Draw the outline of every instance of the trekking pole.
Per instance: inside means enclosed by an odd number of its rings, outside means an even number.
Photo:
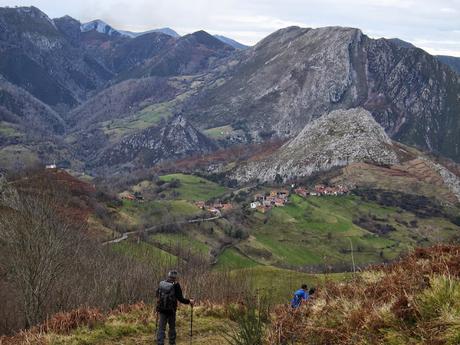
[[[190,326],[190,345],[192,345],[193,335],[193,305],[191,305],[191,309]]]
[[[155,321],[155,337],[158,337],[158,325],[159,317],[159,313],[156,309],[155,314],[156,314]]]

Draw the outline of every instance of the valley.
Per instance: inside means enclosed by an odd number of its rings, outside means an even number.
[[[458,344],[460,209],[460,78],[457,57],[433,55],[401,39],[374,38],[357,28],[337,26],[306,28],[290,26],[276,30],[251,47],[219,34],[200,30],[182,35],[168,27],[139,32],[120,30],[99,19],[84,23],[69,16],[51,18],[36,6],[26,7],[0,7],[0,306],[0,344],[146,344],[152,342],[154,289],[171,269],[178,269],[184,294],[196,298],[196,344],[286,344],[300,338],[301,344],[344,344]],[[293,292],[305,283],[319,292],[297,312],[285,307]],[[232,343],[230,334],[238,334],[253,326],[246,334],[259,336],[256,342]],[[178,327],[187,329],[190,309],[182,308],[178,312]],[[185,331],[177,343],[189,343]]]

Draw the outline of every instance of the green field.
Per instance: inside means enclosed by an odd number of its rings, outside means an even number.
[[[7,169],[16,169],[20,167],[24,168],[36,165],[40,163],[40,161],[36,153],[24,146],[20,145],[9,145],[11,146],[6,146],[0,149],[0,167]]]
[[[218,257],[215,269],[239,269],[260,266],[271,266],[298,269],[328,270],[332,268],[342,270],[352,268],[353,264],[360,267],[375,263],[392,260],[416,247],[452,240],[457,235],[460,228],[444,218],[420,218],[411,213],[392,207],[388,207],[365,201],[354,195],[334,197],[312,197],[305,199],[293,194],[285,207],[274,208],[265,215],[255,212],[249,215],[247,229],[249,237],[235,242],[233,246],[224,250]],[[141,203],[124,201],[123,212],[134,220],[134,224],[140,224],[147,219],[147,224],[164,224],[171,221],[200,216],[203,212],[190,201],[207,199],[226,192],[225,188],[199,177],[181,174],[172,174],[160,177],[163,181],[168,182],[177,179],[181,181],[178,189],[178,198],[191,200],[166,200]],[[197,253],[208,254],[212,249],[217,250],[226,236],[225,229],[234,226],[223,218],[220,222],[198,224],[179,234],[156,234],[151,238],[161,244],[174,243],[183,247],[189,247]],[[354,221],[363,215],[373,219],[376,225],[390,225],[392,230],[385,233],[372,232],[355,224]],[[415,221],[417,226],[408,226]]]
[[[119,140],[120,138],[137,130],[141,130],[159,123],[162,119],[167,120],[172,114],[172,109],[175,104],[175,101],[153,104],[146,107],[135,114],[126,118],[118,119],[107,121],[101,123],[102,130],[109,136],[111,141],[115,142]]]
[[[124,241],[119,243],[113,244],[111,248],[115,251],[122,254],[143,262],[154,265],[159,265],[160,263],[169,265],[171,267],[177,264],[178,258],[171,254],[156,247],[143,242],[138,243],[134,243],[129,241]]]
[[[322,286],[328,281],[345,281],[352,277],[351,273],[316,274],[311,274],[269,266],[262,266],[258,265],[253,267],[233,270],[232,274],[240,276],[243,275],[250,283],[253,288],[263,294],[269,296],[274,303],[285,303],[289,301],[294,291],[298,289],[302,284],[306,284],[310,287],[315,287]]]
[[[227,248],[219,255],[217,263],[215,267],[217,269],[240,269],[254,267],[259,265],[258,263],[243,255],[239,251],[234,248]]]
[[[200,177],[192,175],[180,174],[172,174],[166,175],[160,177],[161,181],[170,182],[173,180],[179,180],[181,185],[173,190],[180,194],[176,197],[179,199],[182,199],[194,201],[201,200],[205,201],[214,198],[221,196],[227,192],[228,192],[228,189],[213,182]]]
[[[204,243],[192,237],[179,233],[156,233],[158,234],[151,235],[150,239],[163,245],[172,246],[178,246],[190,249],[194,252],[198,254],[208,255],[209,253],[210,247]]]
[[[213,139],[223,139],[227,137],[233,133],[234,129],[229,125],[225,126],[224,126],[212,128],[207,129],[203,131],[204,134]]]
[[[329,265],[345,264],[350,268],[354,259],[355,264],[362,265],[390,260],[415,247],[448,240],[457,234],[459,227],[442,218],[419,219],[412,213],[363,201],[358,196],[322,197],[312,197],[305,199],[294,195],[290,197],[290,202],[287,206],[273,209],[265,215],[254,213],[253,217],[252,238],[239,244],[240,250],[253,260],[262,264],[279,266],[288,265],[293,267],[314,266],[321,266],[325,268]],[[368,215],[380,220],[376,223],[389,224],[397,230],[384,234],[373,233],[354,224],[353,220],[361,215]],[[403,225],[417,219],[417,229]],[[351,251],[353,247],[353,258]]]
[[[130,220],[132,225],[146,225],[151,226],[164,224],[168,224],[190,218],[196,217],[202,214],[202,210],[201,210],[193,204],[185,200],[174,200],[152,201],[148,201],[141,203],[134,201],[123,200],[123,205],[119,213]]]
[[[328,272],[347,271],[372,264],[391,261],[417,247],[452,241],[459,235],[460,227],[452,223],[444,212],[444,218],[432,217],[421,217],[397,207],[384,206],[355,195],[311,197],[305,198],[292,194],[286,206],[273,208],[266,214],[242,209],[214,221],[182,225],[172,233],[151,234],[150,243],[161,248],[187,248],[199,255],[205,255],[213,264],[213,270],[252,270],[264,272],[269,276],[277,269],[276,277],[282,276],[281,271]],[[131,189],[146,195],[149,190],[162,189],[152,194],[158,199],[144,203],[125,201],[121,212],[136,225],[149,224],[163,224],[173,220],[190,219],[204,214],[192,202],[198,200],[207,200],[230,195],[231,190],[198,176],[178,173],[160,176],[161,184],[154,181],[142,181]],[[246,205],[252,197],[248,195],[244,201],[239,200],[239,207]],[[269,186],[256,190],[250,193],[261,193],[269,191]],[[239,237],[235,235],[235,229],[243,229],[243,235]],[[258,273],[263,282],[264,274]]]
[[[12,124],[6,122],[0,121],[0,137],[13,138],[18,138],[22,136],[24,135],[16,129]]]

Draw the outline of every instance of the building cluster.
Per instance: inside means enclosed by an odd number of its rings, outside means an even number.
[[[289,194],[290,194],[288,190],[272,190],[267,195],[261,194],[256,194],[254,197],[254,201],[250,203],[250,208],[255,209],[260,212],[265,213],[273,207],[283,207],[288,201]]]
[[[204,201],[197,201],[193,204],[199,208],[203,210],[205,210],[211,213],[216,215],[220,215],[221,213],[226,212],[233,209],[233,205],[230,203],[225,203],[217,202],[210,204],[208,204]]]
[[[296,194],[303,197],[314,196],[322,196],[324,195],[335,196],[347,194],[350,190],[346,187],[341,185],[335,186],[326,186],[321,184],[314,186],[314,189],[309,189],[305,187],[299,187],[294,189],[295,194]]]
[[[135,201],[142,202],[144,201],[144,198],[141,192],[136,192],[133,194],[132,194],[129,192],[124,192],[120,194],[120,198],[123,200]]]

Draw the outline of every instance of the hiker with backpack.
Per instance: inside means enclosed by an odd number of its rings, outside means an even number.
[[[316,289],[312,287],[308,292],[308,286],[305,284],[303,284],[300,289],[295,292],[293,297],[291,301],[291,306],[294,310],[295,309],[299,308],[302,304],[303,301],[306,301],[315,293]]]
[[[166,333],[166,325],[169,324],[169,329],[168,336],[170,345],[176,345],[176,314],[178,302],[185,304],[190,304],[193,309],[194,300],[184,298],[181,287],[178,281],[178,271],[170,271],[168,274],[168,278],[160,283],[156,293],[157,301],[157,305],[156,309],[159,320],[157,334],[157,345],[164,345]]]

